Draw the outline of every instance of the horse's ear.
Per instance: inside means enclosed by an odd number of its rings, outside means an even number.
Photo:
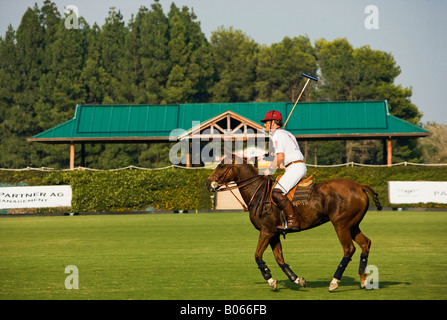
[[[229,164],[234,163],[234,156],[231,151],[224,147],[224,153],[223,160],[225,164]]]
[[[246,163],[246,159],[242,157],[236,156],[238,155],[233,154],[233,163],[236,164],[242,164]]]

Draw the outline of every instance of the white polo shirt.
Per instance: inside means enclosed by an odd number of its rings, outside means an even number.
[[[278,128],[273,131],[271,136],[273,144],[275,150],[275,154],[284,153],[284,165],[286,166],[290,163],[294,161],[304,160],[304,157],[302,153],[295,137],[289,132],[281,128]]]

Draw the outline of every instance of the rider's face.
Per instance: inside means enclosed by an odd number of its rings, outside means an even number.
[[[272,129],[271,128],[272,121],[266,121],[264,124],[265,131],[268,132]]]
[[[273,121],[271,119],[270,121],[266,121],[264,124],[265,131],[268,132],[269,132],[278,128],[280,127]]]

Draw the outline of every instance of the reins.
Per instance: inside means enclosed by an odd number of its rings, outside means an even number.
[[[237,181],[232,181],[237,185],[233,186],[229,186],[230,183],[224,183],[220,185],[216,192],[230,191],[231,193],[241,205],[245,211],[249,211],[248,207],[251,205],[255,196],[262,185],[266,182],[264,191],[262,195],[262,201],[263,203],[268,193],[268,189],[270,185],[270,178],[265,179],[264,176],[262,175],[256,175],[258,176],[251,177],[243,180]],[[262,178],[264,179],[258,186],[252,196],[248,204],[246,205],[234,194],[232,190],[242,188]],[[234,163],[228,166],[224,172],[220,175],[216,182],[222,178],[225,178],[228,173],[230,169],[234,169]]]

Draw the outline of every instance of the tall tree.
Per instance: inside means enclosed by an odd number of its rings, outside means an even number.
[[[101,28],[95,23],[91,28],[87,25],[85,29],[85,33],[87,50],[86,57],[80,77],[83,84],[83,89],[86,93],[86,99],[85,103],[98,104],[102,104],[106,96],[109,89],[109,85],[111,81],[111,77],[102,65],[101,60],[101,55],[99,43],[99,36],[101,32]]]
[[[126,36],[126,40],[125,65],[123,69],[126,70],[134,98],[134,103],[146,103],[157,104],[162,102],[164,98],[163,88],[165,87],[171,66],[168,47],[169,38],[168,27],[168,18],[166,17],[158,0],[151,5],[151,10],[141,7],[135,19],[129,23],[129,31]]]
[[[81,74],[84,64],[86,53],[85,34],[83,29],[66,29],[63,18],[60,18],[53,23],[57,24],[52,28],[45,29],[46,33],[55,32],[55,34],[46,36],[50,39],[54,41],[45,45],[45,55],[49,63],[47,72],[41,76],[39,83],[39,99],[36,103],[35,108],[39,122],[39,126],[46,130],[68,120],[73,116],[74,108],[76,104],[82,103],[86,100],[85,89],[81,80]],[[55,13],[51,17],[58,17]]]
[[[417,124],[422,114],[418,111],[416,106],[410,102],[411,90],[394,84],[394,80],[402,72],[391,54],[378,50],[374,50],[367,46],[354,49],[347,39],[336,39],[330,42],[320,38],[315,44],[321,75],[318,88],[317,97],[321,100],[338,101],[374,100],[385,99],[389,100],[390,113],[410,122]]]
[[[445,125],[429,122],[423,127],[432,133],[432,136],[423,138],[420,144],[423,148],[423,152],[424,154],[423,158],[426,163],[447,163],[447,124],[443,124]]]
[[[253,101],[255,97],[256,68],[258,63],[257,58],[259,50],[259,45],[239,30],[235,30],[231,27],[228,29],[221,27],[213,32],[210,41],[214,62],[217,73],[217,79],[213,86],[210,90],[212,94],[212,100],[216,102],[246,102]]]
[[[271,46],[265,46],[261,48],[259,55],[259,61],[257,69],[257,76],[256,85],[258,93],[257,99],[261,101],[294,101],[298,96],[304,83],[303,77],[299,76],[303,73],[312,74],[316,75],[317,67],[314,50],[308,37],[301,36],[292,38],[286,37],[279,43],[272,44]]]
[[[391,54],[378,50],[373,50],[368,46],[364,46],[354,49],[347,39],[336,39],[330,42],[320,38],[315,44],[321,75],[317,92],[318,100],[335,101],[378,100],[388,100],[391,114],[410,122],[417,124],[422,115],[410,100],[412,90],[394,84],[394,79],[402,72]],[[416,140],[402,140],[394,143],[393,161],[411,160],[416,161],[421,155]],[[347,141],[346,146],[346,154],[345,161],[365,162],[363,142]],[[377,151],[372,154],[378,155],[383,154],[380,145],[374,146],[368,145]],[[366,162],[372,161],[370,157]]]
[[[102,103],[106,104],[117,103],[128,103],[128,97],[122,94],[124,89],[120,83],[125,75],[121,71],[120,67],[124,54],[124,46],[127,29],[123,21],[123,17],[120,11],[116,11],[116,7],[111,7],[109,11],[109,16],[106,18],[105,23],[97,37],[98,43],[97,49],[99,50],[99,63],[96,68],[101,68],[101,77],[100,82],[103,87],[104,94]]]
[[[5,60],[1,62],[3,71],[2,81],[11,81],[4,87],[14,90],[4,96],[1,100],[8,103],[3,115],[4,119],[2,127],[6,139],[2,143],[2,150],[1,165],[6,167],[19,168],[31,164],[31,155],[36,153],[37,146],[28,144],[26,138],[40,131],[34,107],[39,95],[39,80],[45,69],[44,61],[45,31],[41,23],[40,11],[36,4],[33,9],[28,8],[23,16],[14,38],[12,27],[8,31],[5,40],[2,44],[2,53],[6,52]],[[10,54],[16,54],[15,60]],[[15,51],[12,47],[15,42]]]
[[[209,89],[212,84],[214,72],[213,60],[208,42],[201,30],[200,23],[195,21],[197,17],[194,12],[190,12],[188,8],[184,6],[181,11],[172,3],[168,16],[169,20],[169,29],[170,39],[168,44],[171,63],[173,67],[170,72],[166,86],[166,102],[171,103],[194,102],[207,102],[209,98]]]

